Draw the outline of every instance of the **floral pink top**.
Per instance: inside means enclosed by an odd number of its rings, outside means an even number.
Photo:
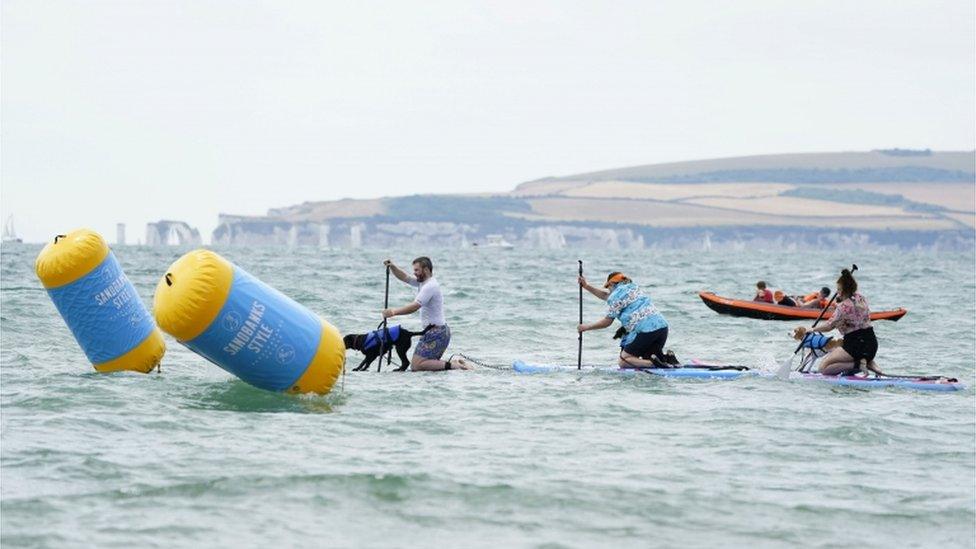
[[[862,329],[868,328],[872,326],[870,319],[870,312],[867,300],[860,293],[855,293],[854,295],[840,303],[835,309],[832,318],[824,324],[826,329],[836,329],[843,335]]]

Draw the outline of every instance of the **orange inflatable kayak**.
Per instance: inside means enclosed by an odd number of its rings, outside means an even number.
[[[708,307],[720,314],[767,320],[800,320],[807,319],[814,320],[820,315],[820,309],[793,307],[747,300],[741,300],[719,296],[711,292],[701,291],[698,295]],[[903,317],[907,312],[903,307],[893,310],[872,312],[870,316],[871,320],[889,320],[896,321]],[[832,310],[828,310],[824,316],[824,321],[832,316]]]

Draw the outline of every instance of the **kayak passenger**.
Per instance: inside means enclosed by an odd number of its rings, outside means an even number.
[[[773,303],[783,306],[796,307],[797,305],[796,301],[784,292],[780,290],[774,290],[773,293]]]
[[[813,292],[804,296],[799,299],[799,306],[805,308],[822,309],[828,305],[830,293],[830,289],[826,286],[821,288],[819,292]]]
[[[838,303],[831,319],[818,326],[806,330],[810,332],[828,332],[836,328],[844,338],[842,346],[834,349],[824,357],[818,368],[820,373],[826,375],[843,375],[857,372],[863,367],[883,376],[874,361],[878,348],[878,343],[871,323],[869,306],[865,297],[857,292],[857,284],[850,270],[844,269],[837,281],[837,289]]]
[[[620,321],[626,333],[622,339],[618,365],[623,368],[647,368],[665,366],[665,362],[676,364],[677,360],[666,358],[664,348],[668,335],[668,324],[664,318],[657,310],[650,298],[627,276],[619,272],[612,272],[608,277],[603,289],[590,285],[582,275],[578,279],[579,285],[598,298],[607,302],[608,308],[606,316],[594,322],[579,324],[577,328],[580,333],[609,327],[615,319]]]
[[[772,290],[768,288],[766,282],[761,280],[756,283],[757,292],[753,300],[758,301],[770,303],[774,303],[774,298]]]
[[[756,301],[787,306],[796,306],[796,302],[782,290],[770,288],[765,281],[758,281],[756,284],[757,291],[753,301]]]

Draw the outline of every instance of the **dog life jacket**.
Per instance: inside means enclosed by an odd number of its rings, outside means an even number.
[[[362,351],[366,351],[382,344],[383,349],[390,349],[398,338],[400,333],[400,325],[393,325],[378,329],[368,333],[362,346]]]
[[[815,357],[819,358],[827,354],[826,347],[833,337],[824,336],[823,334],[815,332],[807,332],[802,341],[802,347],[808,348]]]

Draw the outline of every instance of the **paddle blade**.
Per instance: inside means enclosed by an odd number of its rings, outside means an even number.
[[[776,372],[776,377],[782,380],[788,380],[792,369],[792,365],[795,355],[796,354],[792,355],[786,360],[782,362]]]

